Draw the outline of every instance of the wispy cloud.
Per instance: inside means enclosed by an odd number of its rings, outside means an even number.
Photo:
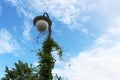
[[[12,37],[12,35],[5,29],[0,29],[0,54],[9,53],[11,53],[17,55],[20,53],[17,53],[18,51],[23,52],[19,50],[21,50],[19,43]]]
[[[58,74],[64,77],[66,77],[70,80],[119,80],[120,78],[119,73],[120,75],[120,48],[120,36],[119,38],[120,32],[120,27],[119,29],[120,22],[120,18],[114,20],[114,22],[104,34],[95,41],[95,44],[92,45],[90,49],[83,52],[80,52],[78,56],[72,58],[68,63],[70,63],[69,67],[68,65],[64,66],[64,69],[55,69],[53,72]]]
[[[90,19],[86,17],[90,16],[86,14],[87,15],[84,15],[82,14],[90,10],[88,8],[86,5],[87,4],[85,1],[73,0],[75,1],[71,0],[70,1],[66,0],[56,0],[58,1],[53,0],[41,1],[40,0],[31,2],[33,4],[31,4],[33,9],[39,13],[45,11],[46,11],[56,18],[57,19],[63,23],[67,25],[67,27],[71,28],[72,29],[76,29],[82,27],[82,23],[87,21]]]
[[[102,46],[106,44],[106,43],[111,45],[108,45],[109,47],[115,44],[115,43],[120,41],[119,34],[120,36],[120,18],[119,17],[115,19],[114,18],[112,22],[114,22],[110,24],[108,29],[107,30],[103,35],[104,36],[102,36],[96,40],[96,45],[102,45]]]
[[[17,5],[17,1],[19,0],[7,0],[5,1],[10,1],[13,5]]]
[[[23,32],[23,36],[26,40],[30,40],[31,38],[30,31],[32,27],[30,23],[29,25],[29,22],[26,20],[25,19],[24,26],[25,26]]]
[[[16,0],[10,1],[12,0],[6,0],[12,3],[12,5],[13,5],[17,8],[18,14],[26,19],[25,22],[26,25],[26,20],[30,20],[33,19],[33,15],[39,15],[46,11],[47,12],[52,16],[54,17],[61,22],[65,24],[66,24],[67,27],[74,30],[75,28],[75,30],[79,30],[79,31],[85,26],[83,26],[84,24],[82,23],[85,23],[89,21],[91,17],[90,16],[89,14],[85,14],[87,13],[93,9],[94,8],[91,2],[87,0],[84,1],[80,0],[73,0],[75,1],[71,0],[70,1],[66,0],[56,0],[58,1],[52,0],[45,0],[47,1],[36,0],[26,1]],[[29,34],[29,33],[31,30],[32,29],[28,26],[26,26],[23,33]],[[83,33],[85,32],[86,35],[86,31],[80,31]],[[28,31],[24,31],[27,29],[28,30],[29,27],[29,31]],[[87,33],[88,32],[90,31],[87,31]],[[87,30],[89,29],[85,29]]]
[[[90,24],[99,23],[101,19],[100,20],[96,20],[92,19],[97,17],[95,16],[94,18],[93,15],[97,14],[99,16],[104,16],[104,18],[109,19],[116,17],[118,16],[120,12],[119,11],[119,5],[120,1],[116,0],[114,2],[111,0],[105,0],[107,1],[101,0],[102,1],[96,0],[91,0],[93,1],[87,0],[68,0],[56,0],[58,1],[52,0],[45,0],[47,1],[37,0],[26,1],[16,0],[7,0],[5,1],[11,2],[13,6],[15,6],[17,10],[19,15],[25,18],[24,22],[25,20],[24,24],[26,24],[26,23],[32,25],[32,23],[30,21],[37,15],[39,15],[46,11],[52,16],[54,17],[61,22],[65,24],[66,24],[67,27],[73,30],[78,30],[82,33],[85,33],[86,35],[86,32],[89,33],[89,27],[86,23],[90,21],[91,20],[95,20]],[[27,26],[25,25],[23,32],[24,33],[26,33],[22,35],[25,37],[26,37],[25,34],[29,35],[30,38],[30,32],[32,28],[29,26]],[[108,19],[108,23],[107,20],[105,24],[108,24],[109,22],[109,20]],[[84,29],[85,31],[82,30]],[[104,28],[103,26],[102,28]],[[117,15],[114,15],[115,14]]]
[[[33,23],[32,25],[31,21],[33,18],[33,16],[34,12],[33,14],[32,9],[33,8],[27,6],[30,6],[29,1],[28,2],[26,1],[14,0],[10,1],[12,0],[7,0],[5,1],[11,2],[12,6],[15,6],[19,16],[23,18],[24,23],[23,32],[22,31],[23,36],[26,40],[30,40],[31,38],[30,32],[32,28]],[[25,4],[26,2],[26,6]]]
[[[101,0],[98,4],[98,6],[96,6],[95,10],[100,13],[109,18],[113,18],[119,16],[120,12],[119,10],[120,6],[119,7],[120,1],[118,0],[113,0],[115,1],[111,0]]]

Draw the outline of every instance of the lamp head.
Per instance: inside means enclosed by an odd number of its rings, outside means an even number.
[[[51,28],[52,22],[49,18],[48,13],[47,16],[43,15],[44,16],[38,16],[34,18],[33,23],[40,32],[43,32],[46,31],[50,26]]]

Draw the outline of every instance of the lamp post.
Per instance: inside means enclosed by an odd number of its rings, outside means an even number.
[[[37,63],[39,64],[38,67],[39,68],[38,75],[38,79],[41,80],[52,80],[53,78],[52,74],[52,70],[54,67],[55,60],[52,56],[51,51],[52,53],[52,48],[53,44],[52,46],[51,32],[51,28],[52,22],[49,17],[49,16],[45,11],[42,16],[38,16],[34,18],[33,23],[39,31],[39,32],[43,32],[47,30],[48,30],[47,38],[46,39],[43,43],[42,50],[38,52],[38,56],[40,57],[40,61]]]
[[[53,67],[54,69],[54,64],[56,60],[54,59],[51,53],[53,52],[51,51],[56,51],[60,58],[62,55],[62,50],[60,46],[52,39],[51,34],[51,30],[52,32],[51,27],[52,23],[51,19],[50,19],[48,14],[45,12],[44,12],[42,16],[38,16],[34,18],[33,23],[39,31],[39,32],[43,32],[47,30],[48,30],[48,32],[47,37],[43,43],[42,48],[38,53],[38,55],[40,59],[40,61],[38,63],[38,70],[39,68],[38,73],[38,80],[53,80],[52,71]]]

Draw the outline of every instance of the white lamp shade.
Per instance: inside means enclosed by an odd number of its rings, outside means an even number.
[[[43,20],[38,20],[35,25],[36,25],[37,29],[41,32],[46,31],[47,30],[49,25],[48,25],[47,21]]]

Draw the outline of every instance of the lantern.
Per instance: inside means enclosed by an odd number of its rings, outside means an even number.
[[[44,32],[45,31],[50,27],[51,27],[52,23],[50,19],[49,18],[48,14],[46,13],[44,13],[43,16],[38,16],[34,18],[33,22],[36,27],[40,32]],[[46,16],[45,17],[45,15],[46,15]]]

